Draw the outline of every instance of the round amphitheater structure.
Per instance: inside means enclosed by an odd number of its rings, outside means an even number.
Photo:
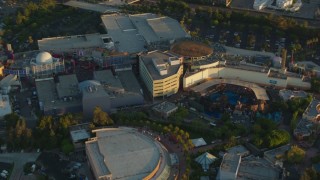
[[[213,49],[209,46],[203,43],[192,41],[182,41],[176,43],[171,46],[170,51],[175,54],[177,54],[184,57],[187,60],[201,60],[206,58],[212,55],[213,53]]]
[[[85,142],[85,147],[88,163],[93,173],[95,179],[141,179],[145,180],[154,179],[168,179],[170,175],[170,157],[166,149],[158,141],[153,138],[151,134],[144,131],[140,131],[134,128],[122,127],[117,128],[107,128],[92,130],[97,136]]]

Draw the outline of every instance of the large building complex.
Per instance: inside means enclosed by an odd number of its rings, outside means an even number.
[[[105,112],[110,112],[122,107],[136,105],[140,105],[144,103],[143,97],[140,91],[140,87],[132,72],[133,71],[124,71],[118,72],[118,76],[114,76],[110,70],[106,70],[102,71],[94,71],[94,80],[88,80],[79,83],[75,74],[69,75],[58,76],[57,82],[52,78],[40,79],[36,79],[36,84],[39,100],[40,109],[46,114],[63,114],[67,112],[79,112],[83,111],[85,116],[91,117],[96,106],[100,106]],[[127,82],[128,79],[131,82]]]
[[[154,51],[140,56],[139,65],[140,76],[141,76],[150,94],[154,97],[162,97],[171,95],[176,93],[179,89],[180,78],[183,73],[183,66],[182,64],[183,58],[175,56],[169,53],[162,52]]]
[[[216,179],[221,180],[242,180],[249,179],[272,180],[279,180],[283,179],[283,172],[282,168],[271,163],[267,160],[265,158],[261,158],[252,156],[250,156],[243,158],[239,155],[231,153],[226,153],[223,157],[218,174]]]
[[[85,148],[87,156],[88,162],[92,170],[95,179],[100,180],[109,180],[113,179],[126,180],[135,180],[164,179],[168,179],[170,175],[170,158],[168,152],[163,148],[161,144],[149,137],[148,137],[134,129],[122,127],[124,128],[118,128],[98,129],[93,131],[96,135],[96,137],[91,139],[85,143]]]
[[[17,75],[21,77],[31,76],[35,78],[44,78],[51,77],[53,73],[57,74],[65,71],[65,66],[64,59],[62,58],[57,58],[53,57],[50,53],[43,51],[41,52],[37,51],[33,51],[35,52],[30,52],[22,53],[15,55],[15,60],[9,61],[8,59],[7,62],[8,66],[4,69],[4,74],[12,74]]]
[[[177,39],[185,38],[189,38],[190,36],[181,26],[178,21],[173,19],[169,17],[159,17],[158,15],[149,13],[144,14],[128,15],[119,14],[103,15],[101,18],[104,25],[107,31],[109,36],[114,43],[116,50],[120,52],[137,53],[142,52],[147,50],[147,46],[168,42],[172,42]]]
[[[104,111],[108,112],[112,112],[119,108],[136,105],[140,105],[144,103],[144,98],[140,91],[140,87],[132,71],[122,71],[117,73],[117,76],[114,76],[110,70],[106,70],[102,71],[94,71],[94,81],[85,81],[80,83],[82,95],[83,109],[84,115],[91,116],[95,107],[100,106]]]
[[[195,85],[204,81],[211,78],[216,78],[233,79],[250,82],[265,86],[274,86],[280,88],[285,88],[289,87],[294,88],[303,89],[307,90],[311,88],[311,84],[308,77],[306,77],[290,72],[272,68],[266,68],[259,66],[255,66],[236,62],[236,63],[226,61],[224,62],[219,62],[217,66],[212,68],[205,69],[194,73],[186,73],[183,79],[183,88],[185,89]]]

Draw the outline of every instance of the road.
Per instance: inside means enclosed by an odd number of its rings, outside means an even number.
[[[24,164],[26,164],[28,162],[36,161],[37,157],[41,154],[39,153],[3,153],[5,154],[0,154],[0,162],[3,162],[10,163],[14,162],[14,166],[13,171],[10,178],[12,180],[19,180],[22,174],[23,174],[23,170]]]

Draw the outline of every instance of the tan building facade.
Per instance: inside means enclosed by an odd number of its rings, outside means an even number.
[[[139,65],[139,69],[140,75],[144,82],[149,92],[153,98],[158,97],[162,97],[169,96],[178,92],[180,79],[183,73],[183,67],[182,63],[183,59],[182,57],[178,57],[168,53],[155,51],[140,56]]]

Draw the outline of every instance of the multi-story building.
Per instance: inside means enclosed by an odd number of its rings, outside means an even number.
[[[182,63],[183,59],[182,57],[178,57],[166,52],[153,51],[146,54],[141,54],[139,61],[139,69],[141,78],[142,78],[147,89],[153,98],[156,97],[160,97],[169,96],[178,92],[179,88],[180,77],[183,73],[183,67]]]

